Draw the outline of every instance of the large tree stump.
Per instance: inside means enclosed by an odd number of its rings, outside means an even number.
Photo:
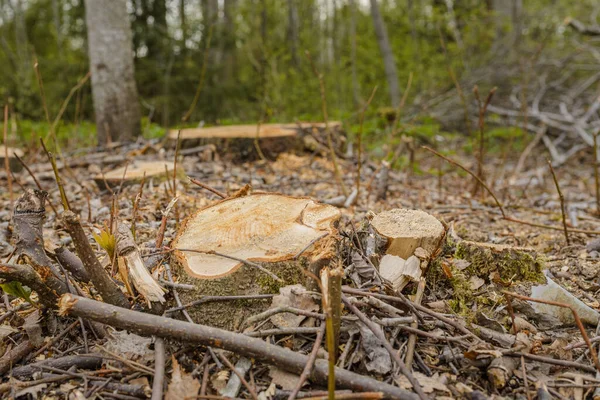
[[[248,161],[260,158],[255,143],[258,133],[258,143],[261,151],[268,159],[276,159],[280,153],[298,151],[303,149],[305,145],[303,138],[304,134],[310,130],[323,131],[326,126],[322,123],[316,123],[304,122],[295,124],[260,124],[260,131],[257,125],[239,125],[219,126],[204,128],[193,128],[169,131],[168,139],[171,144],[175,144],[179,135],[181,146],[186,148],[201,145],[214,144],[218,150],[219,154],[224,157],[229,157],[237,161]],[[342,127],[340,122],[331,122],[328,127],[333,130]]]
[[[179,293],[184,304],[208,296],[228,296],[270,294],[278,293],[279,287],[304,282],[306,277],[302,270],[307,266],[307,259],[320,253],[325,243],[338,233],[335,226],[340,216],[339,210],[334,207],[318,203],[308,198],[298,198],[277,194],[264,193],[226,199],[196,212],[183,223],[172,245],[174,249],[174,266],[180,282],[194,285],[194,290]],[[267,308],[271,300],[242,300],[238,301],[216,302],[203,304],[190,310],[190,314],[196,322],[229,329],[237,329],[246,318]]]

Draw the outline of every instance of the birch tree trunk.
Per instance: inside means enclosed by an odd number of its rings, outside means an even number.
[[[375,31],[382,56],[388,85],[391,103],[395,107],[400,103],[400,94],[397,71],[386,28],[382,17],[379,11],[379,8],[377,0],[370,0],[371,10]]]
[[[85,0],[85,10],[88,35],[88,47],[92,77],[92,87],[94,107],[96,119],[98,143],[101,147],[111,140],[131,141],[140,134],[140,110],[134,72],[131,28],[126,6],[126,0]]]

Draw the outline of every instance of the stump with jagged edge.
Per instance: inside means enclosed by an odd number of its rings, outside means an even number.
[[[276,294],[281,286],[306,282],[306,275],[302,269],[308,269],[311,262],[315,263],[323,255],[323,246],[329,246],[337,234],[336,225],[341,213],[337,208],[319,203],[309,198],[299,198],[270,193],[260,193],[242,197],[226,199],[198,211],[184,222],[171,246],[175,250],[173,254],[173,267],[179,282],[194,285],[194,290],[181,291],[179,294],[184,305],[207,296],[227,296]],[[272,303],[270,299],[257,300],[221,301],[207,302],[189,310],[194,321],[231,330],[238,329],[245,319],[267,308]],[[247,264],[240,260],[249,261],[263,266],[268,272]]]

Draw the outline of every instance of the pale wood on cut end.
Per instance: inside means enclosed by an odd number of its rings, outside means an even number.
[[[371,222],[372,226],[378,234],[387,240],[387,254],[398,256],[404,259],[407,259],[414,254],[415,249],[421,247],[431,255],[437,248],[445,233],[444,226],[436,218],[425,212],[420,210],[398,209],[393,209],[381,213],[375,216]]]
[[[118,187],[121,183],[122,180],[124,184],[131,184],[140,182],[145,175],[146,179],[155,178],[167,178],[166,173],[172,174],[174,168],[173,161],[134,161],[125,166],[114,169],[104,174],[105,175],[100,174],[94,177],[94,180],[100,188],[105,189],[107,183],[109,187]]]

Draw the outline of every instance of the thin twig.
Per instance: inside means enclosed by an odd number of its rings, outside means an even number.
[[[228,197],[228,195],[213,188],[195,179],[188,176],[188,179],[193,183],[211,192],[224,199]]]
[[[52,153],[49,152],[42,138],[40,138],[41,145],[45,152],[52,166],[54,173],[56,182],[58,186],[60,194],[63,207],[65,211],[70,210],[69,202],[64,189],[57,166],[56,161]]]
[[[400,369],[401,373],[406,377],[411,384],[414,390],[422,400],[428,399],[421,386],[403,362],[397,353],[386,339],[382,331],[364,314],[345,296],[342,295],[342,300],[347,307],[359,318],[361,322],[367,326],[380,341]]]
[[[326,95],[323,75],[317,70],[309,51],[306,51],[306,55],[311,65],[314,74],[317,78],[319,82],[323,114],[328,145],[336,179],[341,189],[344,196],[348,195],[339,167],[333,145],[332,134],[329,126],[328,117]]]
[[[371,95],[363,107],[360,114],[360,121],[359,130],[357,134],[357,165],[356,188],[356,198],[359,199],[360,191],[361,172],[362,166],[362,159],[363,145],[362,140],[364,120],[365,113],[370,104],[373,99],[378,87],[379,86],[375,86],[372,91]]]
[[[600,363],[597,354],[593,345],[590,340],[578,314],[574,307],[568,304],[559,302],[541,299],[537,299],[526,296],[521,295],[511,292],[506,291],[502,291],[503,294],[511,296],[522,300],[535,302],[545,304],[566,308],[570,309],[573,315],[576,324],[579,329],[582,336],[587,345],[594,364],[597,370],[600,372]]]
[[[226,366],[234,372],[234,373],[240,380],[240,381],[246,388],[254,400],[258,400],[258,397],[256,392],[254,388],[248,383],[244,377],[234,366],[229,360],[222,352],[217,352],[218,355]]]
[[[10,171],[9,155],[8,138],[8,104],[6,104],[4,108],[3,134],[3,140],[5,153],[4,156],[4,163],[7,180],[9,195],[10,203],[12,208],[14,197],[12,185],[12,177]]]
[[[182,118],[182,122],[188,121],[197,104],[204,84],[207,67],[208,62],[208,58],[212,36],[213,32],[214,24],[211,24],[209,28],[208,34],[206,39],[206,43],[203,56],[203,63],[200,75],[200,79],[198,85],[194,98],[190,107],[186,113]]]
[[[567,246],[569,246],[570,242],[568,233],[565,208],[564,197],[560,189],[560,186],[553,167],[551,161],[547,160],[556,188],[558,193],[561,207],[562,220],[563,224],[565,238]]]
[[[294,400],[299,392],[304,383],[311,373],[313,367],[325,332],[326,325],[322,324],[316,338],[307,363],[304,369],[297,382],[295,387],[292,392],[288,398],[288,400]]]

